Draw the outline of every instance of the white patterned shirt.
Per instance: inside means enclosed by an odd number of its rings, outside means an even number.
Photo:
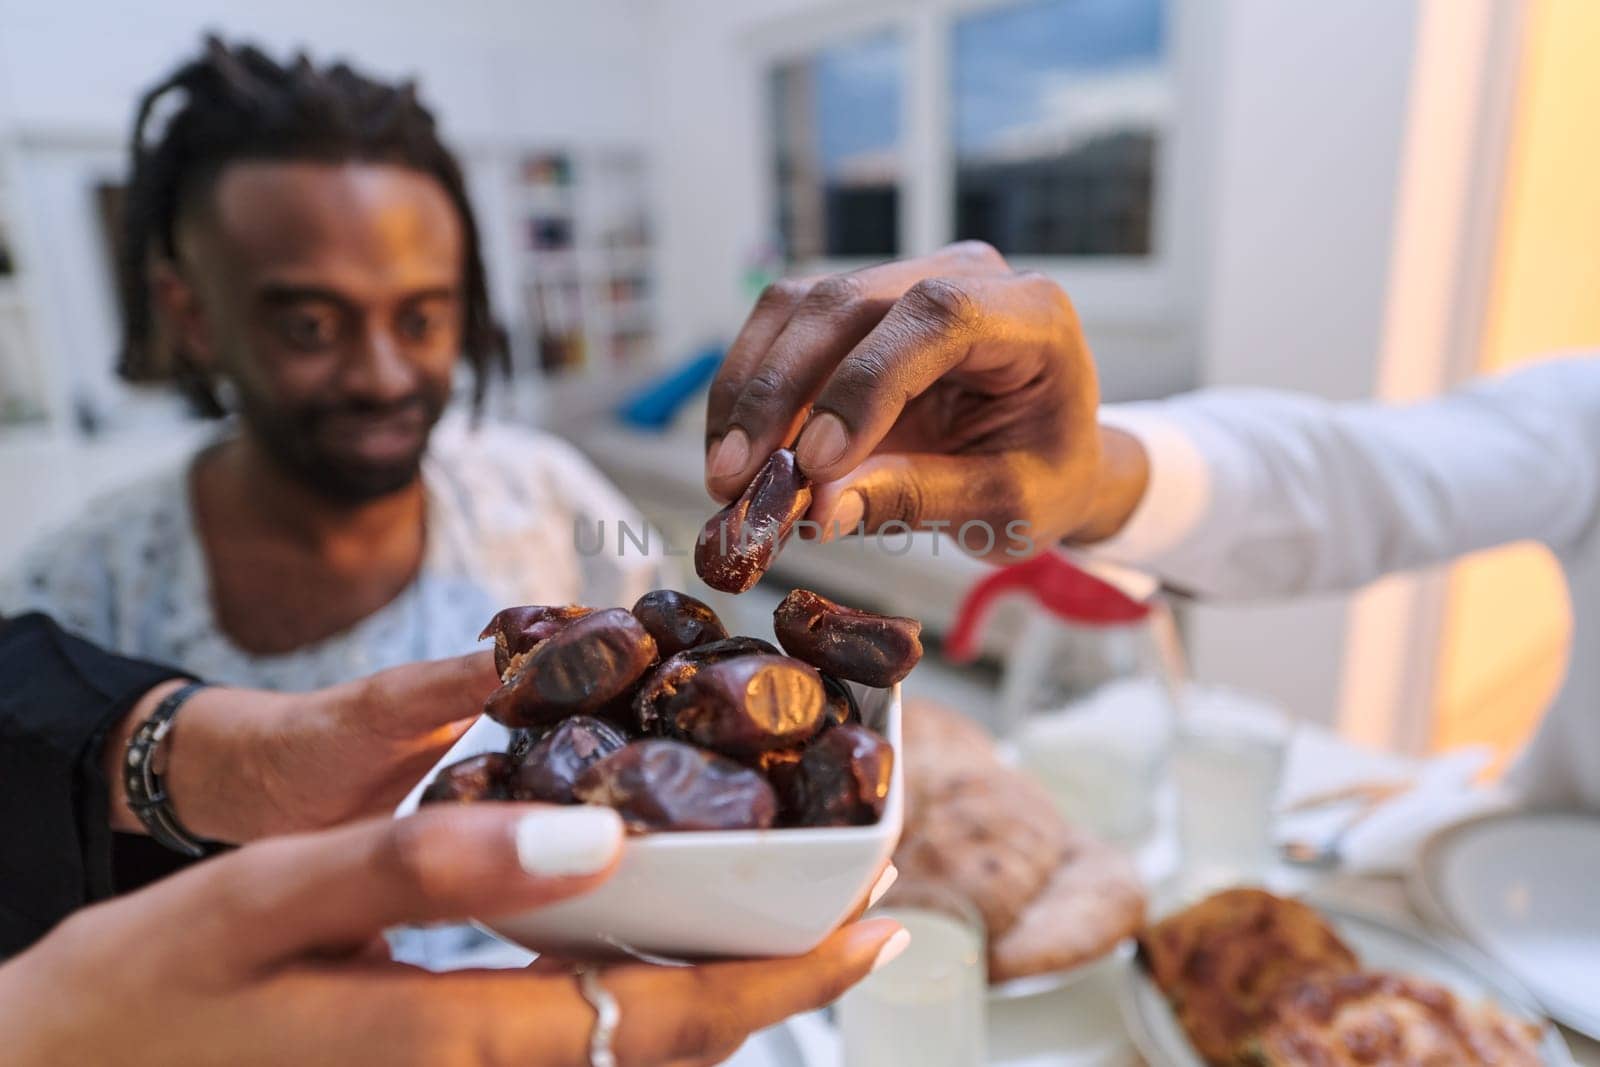
[[[449,416],[436,428],[422,469],[426,495],[426,549],[419,575],[395,599],[340,633],[284,654],[258,655],[241,649],[222,631],[213,608],[208,570],[192,513],[189,474],[193,457],[93,501],[70,525],[37,541],[0,581],[0,615],[38,610],[99,645],[123,654],[176,666],[216,684],[298,692],[350,680],[390,666],[470,652],[484,623],[503,606],[528,603],[579,603],[629,606],[641,593],[665,583],[660,552],[647,555],[628,542],[620,555],[617,522],[643,529],[636,511],[576,449],[559,439],[498,423],[471,429],[463,417]],[[606,545],[596,545],[602,522]]]

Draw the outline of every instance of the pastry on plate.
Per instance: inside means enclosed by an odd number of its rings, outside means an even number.
[[[905,828],[894,861],[902,877],[946,884],[971,901],[981,914],[991,941],[1009,930],[1026,906],[1043,890],[1066,853],[1070,830],[1044,795],[1023,775],[997,764],[985,770],[946,777],[909,806]],[[908,766],[908,778],[916,773]]]
[[[1070,825],[1060,815],[1050,795],[1031,777],[1003,763],[987,733],[971,719],[946,707],[921,701],[907,704],[902,747],[908,788],[905,827],[894,861],[903,877],[947,885],[973,903],[985,921],[991,982],[1074,968],[1104,955],[1143,924],[1144,894],[1132,865],[1115,850]]]
[[[915,819],[918,803],[952,777],[960,777],[1000,766],[1000,761],[994,744],[985,730],[975,721],[948,707],[924,700],[907,700],[901,751],[905,762],[908,797],[908,817]]]
[[[1123,853],[1085,834],[1074,832],[1065,857],[1044,889],[1026,906],[1013,926],[989,946],[989,981],[996,983],[1037,974],[1070,970],[1104,956],[1143,925],[1146,898],[1134,865]]]
[[[1346,975],[1358,971],[1357,957],[1316,910],[1300,902],[1255,889],[1242,888],[1223,891],[1149,926],[1139,937],[1140,958],[1167,999],[1197,1052],[1211,1065],[1250,1064],[1245,1045],[1271,1017],[1272,1004],[1282,991],[1312,975]]]
[[[1492,1004],[1465,1003],[1448,989],[1422,978],[1381,973],[1321,974],[1301,981],[1281,994],[1273,1006],[1273,1019],[1247,1048],[1247,1060],[1262,1067],[1536,1067],[1543,1062],[1539,1049],[1541,1030],[1537,1025],[1511,1016]]]

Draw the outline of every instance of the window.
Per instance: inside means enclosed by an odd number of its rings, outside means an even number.
[[[1159,133],[1171,110],[1170,89],[1164,64],[1162,0],[1039,0],[954,19],[951,43],[951,142],[954,155],[954,235],[987,240],[1007,254],[1065,256],[1140,256],[1149,254]]]
[[[771,72],[772,128],[774,132],[778,227],[789,260],[808,260],[832,257],[893,256],[899,252],[900,144],[905,57],[900,35],[888,33],[845,42],[778,65]]]
[[[758,46],[758,85],[766,91],[771,216],[785,260],[809,269],[832,269],[846,260],[922,254],[957,238],[985,239],[1009,256],[1059,261],[1047,268],[1083,287],[1105,286],[1100,304],[1155,315],[1172,306],[1174,266],[1185,254],[1184,227],[1157,224],[1172,217],[1189,151],[1169,131],[1197,122],[1196,106],[1175,93],[1176,53],[1185,39],[1182,10],[1170,0],[918,0],[868,0],[825,18],[814,14],[770,25]]]

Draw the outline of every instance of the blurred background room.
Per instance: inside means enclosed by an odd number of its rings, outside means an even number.
[[[186,452],[206,431],[168,391],[138,391],[116,380],[115,234],[133,101],[210,30],[284,54],[344,57],[385,77],[413,76],[465,163],[482,233],[495,312],[510,335],[514,374],[490,388],[490,412],[570,437],[668,532],[696,529],[709,508],[701,477],[703,399],[659,404],[663,376],[710,365],[769,280],[927,252],[955,238],[980,238],[1064,284],[1083,318],[1109,400],[1151,398],[1210,384],[1286,387],[1334,399],[1419,397],[1537,353],[1600,343],[1600,198],[1597,194],[1600,7],[1583,0],[1289,0],[649,0],[276,3],[120,5],[88,0],[0,0],[0,565],[103,488]],[[1415,754],[1473,742],[1507,753],[1525,737],[1563,671],[1568,628],[1561,575],[1539,550],[1511,547],[1442,571],[1394,578],[1357,595],[1287,605],[1186,608],[1180,619],[1195,676],[1260,695],[1349,739]],[[948,548],[936,558],[921,545],[899,558],[798,545],[780,561],[779,578],[922,619],[936,637],[985,568]],[[975,668],[920,671],[917,684],[982,713],[1016,608],[988,630],[988,656]]]

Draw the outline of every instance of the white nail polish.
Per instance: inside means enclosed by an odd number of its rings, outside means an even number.
[[[881,947],[872,965],[872,971],[877,971],[900,956],[910,944],[911,936],[909,931],[902,928],[892,935]]]
[[[589,875],[601,871],[609,865],[623,839],[623,827],[620,819],[612,809],[590,806],[538,810],[523,817],[515,826],[515,840],[519,863],[529,874],[548,877]]]
[[[880,900],[894,884],[898,877],[898,870],[892,863],[882,873],[870,892],[868,900],[869,907],[877,904]]]

